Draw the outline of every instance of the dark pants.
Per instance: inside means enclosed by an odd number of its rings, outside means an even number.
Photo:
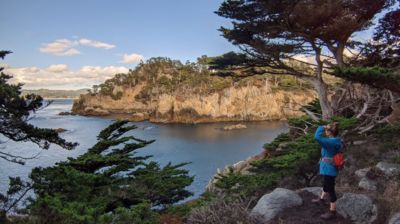
[[[323,191],[329,193],[330,197],[330,199],[331,203],[335,202],[337,199],[335,191],[335,176],[323,175],[322,174],[323,178]]]

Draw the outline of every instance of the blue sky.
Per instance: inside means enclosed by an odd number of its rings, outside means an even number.
[[[100,83],[117,73],[126,72],[131,68],[135,67],[139,61],[160,56],[187,61],[194,61],[202,55],[214,56],[238,49],[222,37],[217,29],[221,26],[230,26],[230,22],[214,13],[223,0],[72,0],[0,0],[0,27],[1,31],[0,40],[0,50],[10,50],[14,52],[0,63],[8,73],[14,76],[13,82],[25,83],[24,88],[29,89],[47,88],[52,89],[72,89],[87,88]],[[372,31],[368,30],[357,34],[358,38],[368,39]]]
[[[119,0],[112,1],[100,0],[70,0],[66,1],[42,0],[29,1],[15,0],[0,0],[0,27],[2,31],[0,38],[1,48],[13,51],[5,60],[0,62],[14,69],[23,68],[44,73],[43,69],[53,66],[51,71],[79,71],[86,66],[96,67],[97,70],[105,68],[133,68],[141,58],[146,59],[158,56],[164,56],[184,61],[188,60],[193,61],[198,57],[205,54],[213,56],[237,49],[222,37],[217,29],[221,26],[226,26],[230,23],[214,13],[218,8],[222,0]],[[70,83],[53,85],[45,86],[46,80],[42,79],[40,83],[33,85],[33,77],[30,81],[25,77],[16,81],[24,81],[27,87],[38,88],[42,87],[55,88],[78,88],[84,85]],[[18,76],[22,71],[14,71],[14,76]],[[97,82],[105,79],[98,77]],[[125,54],[127,58],[123,64]]]

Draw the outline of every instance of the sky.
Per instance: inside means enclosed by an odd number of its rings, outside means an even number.
[[[100,83],[118,73],[126,72],[134,67],[142,60],[160,56],[186,61],[194,61],[202,55],[216,56],[237,49],[233,45],[223,38],[218,30],[219,26],[229,26],[230,22],[214,13],[223,0],[116,0],[112,1],[98,0],[0,0],[0,50],[11,50],[13,53],[6,56],[5,60],[0,60],[1,67],[6,67],[5,72],[14,76],[11,82],[19,82],[24,83],[24,89],[37,89],[41,88],[56,89],[72,89],[87,88]]]

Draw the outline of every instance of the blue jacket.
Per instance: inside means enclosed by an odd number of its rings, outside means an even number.
[[[324,137],[324,133],[325,129],[324,126],[319,126],[315,134],[315,139],[322,147],[321,154],[321,158],[326,157],[331,158],[340,150],[342,146],[342,142],[340,138],[336,137]],[[321,160],[320,163],[320,174],[322,175],[337,176],[338,172],[336,168],[333,164],[327,163],[326,163]]]

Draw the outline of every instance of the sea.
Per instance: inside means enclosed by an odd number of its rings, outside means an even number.
[[[189,162],[184,168],[188,170],[190,175],[194,176],[194,181],[187,189],[195,194],[189,199],[196,198],[204,192],[207,184],[216,172],[218,168],[222,169],[226,166],[260,153],[264,144],[270,142],[279,134],[288,131],[287,122],[281,121],[205,123],[207,124],[161,124],[144,121],[142,122],[132,122],[138,127],[129,133],[139,138],[147,140],[156,140],[155,142],[137,151],[137,155],[153,155],[149,160],[156,161],[162,166],[170,163],[174,164]],[[69,157],[76,157],[84,153],[97,142],[97,134],[113,122],[111,118],[85,116],[59,115],[60,112],[68,112],[72,109],[73,100],[69,99],[52,100],[51,104],[31,115],[29,122],[36,126],[43,128],[62,128],[68,130],[60,134],[62,138],[80,144],[73,150],[65,150],[56,145],[52,145],[47,151],[30,142],[15,142],[0,135],[0,151],[24,157],[33,157],[32,159],[28,159],[24,165],[9,162],[0,158],[0,192],[4,193],[8,190],[9,176],[14,177],[18,176],[27,181],[32,168],[54,166],[56,162],[65,161]],[[226,131],[221,129],[225,126],[239,123],[245,124],[248,128]]]

